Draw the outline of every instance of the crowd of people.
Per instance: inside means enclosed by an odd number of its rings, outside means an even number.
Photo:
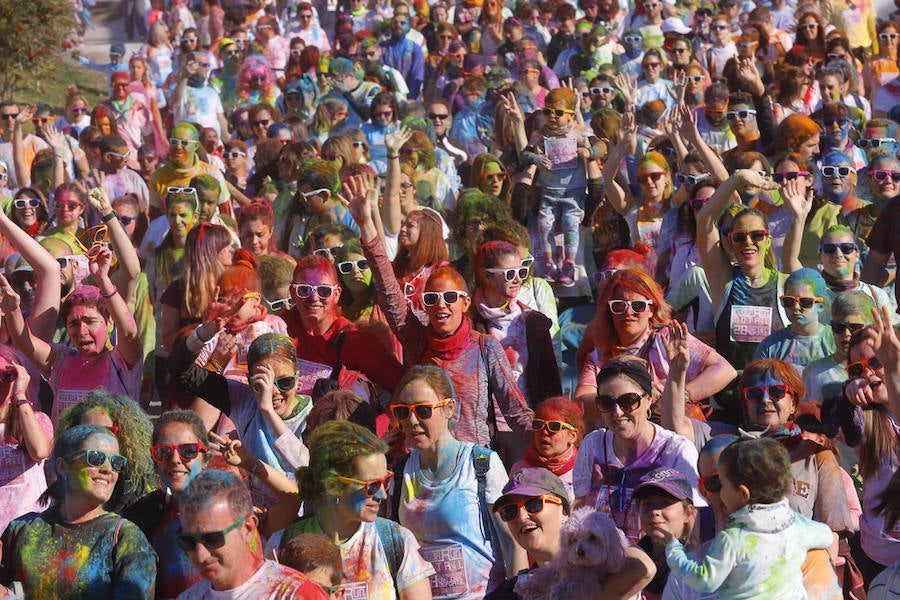
[[[896,261],[900,245],[900,14],[878,14],[869,0],[577,0],[466,0],[405,3],[397,0],[123,0],[126,39],[111,41],[108,64],[78,59],[108,77],[108,98],[95,104],[73,83],[62,107],[0,101],[0,598],[539,600],[546,598],[872,600],[900,597],[900,349]]]

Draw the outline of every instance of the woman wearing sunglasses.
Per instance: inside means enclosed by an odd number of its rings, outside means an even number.
[[[18,581],[25,597],[82,598],[86,595],[98,598],[124,597],[148,600],[154,598],[156,572],[156,554],[139,528],[133,523],[104,508],[127,461],[120,453],[117,439],[107,428],[95,425],[80,425],[70,429],[56,439],[50,464],[56,476],[45,496],[52,504],[42,513],[30,513],[13,521],[2,535],[3,554],[0,563],[0,593]]]
[[[513,472],[500,497],[495,501],[494,510],[510,530],[515,540],[527,553],[531,561],[529,570],[547,566],[561,550],[560,532],[568,519],[572,506],[563,482],[551,472],[543,468],[524,468]],[[638,597],[651,578],[655,570],[649,557],[635,545],[625,548],[626,562],[624,568],[616,573],[605,576],[603,585],[604,597],[615,598],[627,598]],[[514,592],[517,582],[527,577],[528,570],[522,570],[488,595],[486,600],[520,600],[521,596]]]
[[[634,269],[623,269],[611,274],[599,296],[597,315],[588,328],[579,352],[588,352],[575,393],[575,400],[581,402],[585,410],[585,421],[591,427],[601,416],[595,404],[597,374],[608,361],[630,354],[648,361],[651,376],[658,395],[668,374],[669,368],[664,345],[670,336],[671,311],[658,284],[646,272]],[[688,395],[690,403],[698,410],[702,401],[723,389],[737,374],[720,354],[693,336],[688,336],[691,345],[690,380]]]
[[[792,423],[799,413],[806,389],[796,368],[779,359],[759,359],[746,365],[738,385],[741,402],[741,430],[775,437],[787,447],[790,455],[793,484],[787,497],[792,508],[807,517],[825,523],[836,533],[852,533],[858,529],[849,507],[840,467],[833,452],[811,441],[801,439],[799,428]],[[684,367],[689,353],[688,347],[681,335],[669,348],[672,353],[670,363],[672,368],[661,403],[663,410],[663,423],[701,448],[716,433],[738,433],[737,427],[719,422],[703,422],[687,417],[684,412],[683,389],[686,379]]]
[[[697,490],[696,449],[688,440],[650,421],[650,408],[655,399],[653,383],[645,361],[632,356],[624,356],[610,361],[597,371],[594,401],[597,410],[602,415],[603,427],[588,434],[580,446],[575,463],[573,479],[576,506],[587,505],[609,514],[619,528],[635,543],[640,539],[640,512],[632,494],[643,477],[655,468],[669,467],[680,471],[688,480],[694,491],[694,506],[706,506]]]
[[[450,375],[459,400],[456,434],[459,440],[473,442],[488,447],[491,442],[490,407],[495,401],[511,429],[524,438],[530,430],[533,414],[517,385],[501,346],[495,339],[475,332],[467,315],[471,302],[468,287],[460,274],[450,266],[443,266],[434,270],[427,279],[420,297],[425,309],[426,320],[422,321],[409,305],[388,258],[372,218],[373,203],[361,182],[345,187],[349,207],[361,229],[361,245],[375,280],[379,303],[392,329],[404,347],[404,365],[429,364],[441,367]],[[504,454],[507,464],[513,464],[520,456]]]
[[[716,349],[735,369],[740,369],[750,361],[758,343],[770,334],[786,326],[789,322],[786,312],[778,299],[784,292],[784,285],[787,275],[779,272],[774,254],[768,219],[764,213],[754,208],[743,208],[735,215],[729,230],[720,231],[716,223],[731,201],[736,190],[749,186],[769,190],[777,185],[753,170],[739,169],[720,186],[698,214],[698,244],[702,264],[709,282],[716,319]],[[737,410],[739,403],[734,398],[732,410]]]
[[[9,214],[11,221],[32,237],[40,237],[49,224],[49,211],[45,197],[40,191],[33,188],[20,188],[13,197],[12,206]]]
[[[864,85],[869,99],[874,99],[881,86],[900,76],[900,67],[898,67],[898,48],[900,48],[900,26],[892,20],[880,23],[877,28],[878,40],[878,53],[867,60],[862,71]]]
[[[398,426],[411,450],[409,455],[400,459],[395,466],[397,477],[404,485],[394,485],[393,512],[403,526],[409,528],[422,545],[422,555],[434,564],[438,577],[432,581],[432,596],[442,597],[452,593],[455,599],[481,598],[499,585],[507,575],[513,575],[526,565],[524,553],[515,546],[509,530],[491,509],[494,501],[508,480],[505,468],[495,453],[468,442],[460,442],[453,436],[451,425],[457,408],[453,386],[447,374],[437,367],[420,365],[411,368],[398,385],[389,407],[393,422]],[[449,568],[442,558],[453,546],[461,550],[461,561]],[[466,587],[449,588],[443,581],[466,581]],[[477,460],[483,461],[483,467],[477,467]],[[487,469],[481,476],[479,468]]]
[[[371,270],[360,245],[358,238],[353,238],[344,243],[335,256],[335,264],[340,280],[342,290],[340,302],[340,306],[343,316],[352,321],[355,325],[368,331],[378,337],[385,349],[389,350],[399,360],[402,356],[402,349],[397,339],[391,331],[383,312],[377,303],[377,296]]]
[[[277,333],[266,333],[254,339],[247,350],[246,359],[249,384],[230,379],[197,364],[197,357],[207,343],[217,334],[221,335],[228,316],[241,307],[240,300],[230,297],[223,303],[218,303],[208,312],[204,321],[183,343],[178,345],[169,358],[169,371],[189,392],[225,414],[233,421],[244,446],[262,461],[291,478],[294,470],[308,463],[308,452],[300,438],[312,404],[310,396],[297,393],[297,355],[291,338]],[[251,485],[255,504],[268,507],[275,503],[255,479]]]
[[[473,323],[477,331],[490,335],[499,341],[509,360],[518,385],[529,405],[536,406],[546,398],[560,395],[562,391],[556,355],[560,353],[559,339],[553,340],[554,321],[518,299],[524,284],[531,274],[530,264],[526,266],[518,247],[507,241],[491,241],[481,245],[474,258],[475,285]]]
[[[323,534],[340,545],[343,564],[342,586],[347,590],[364,588],[370,600],[428,600],[432,597],[429,579],[436,571],[421,555],[418,542],[410,530],[394,522],[377,517],[382,504],[386,501],[395,475],[387,469],[385,453],[388,449],[385,443],[369,430],[347,421],[331,421],[318,426],[309,439],[310,457],[309,466],[297,470],[297,478],[302,498],[307,508],[307,515],[270,538],[266,548],[266,556],[272,555],[301,533]]]
[[[881,305],[878,311],[872,311],[877,318],[876,324],[857,331],[851,338],[846,371],[850,379],[845,383],[843,392],[834,403],[827,402],[823,409],[823,420],[841,426],[847,444],[852,447],[859,458],[859,468],[863,484],[863,513],[860,519],[859,535],[850,539],[851,551],[867,586],[879,572],[900,559],[900,533],[896,526],[891,530],[885,531],[884,514],[875,507],[900,463],[899,433],[890,399],[890,379],[900,376],[891,354],[899,346],[896,332],[890,325],[888,318],[891,311],[887,305]]]
[[[511,474],[523,468],[547,468],[564,484],[570,504],[575,501],[573,486],[573,470],[578,449],[585,434],[585,426],[583,416],[583,409],[578,403],[570,401],[566,396],[556,396],[545,400],[538,405],[532,424],[533,434],[531,444],[525,452],[522,460],[513,465],[510,469]]]
[[[78,425],[100,425],[113,433],[119,443],[119,451],[127,461],[110,498],[105,505],[108,510],[128,516],[129,511],[141,506],[142,501],[157,487],[158,478],[147,452],[152,426],[147,415],[135,401],[123,395],[94,390],[90,392],[84,401],[71,407],[60,417],[57,436]]]

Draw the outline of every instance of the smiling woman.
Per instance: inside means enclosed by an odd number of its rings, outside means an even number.
[[[393,475],[387,468],[385,453],[388,447],[375,434],[358,425],[345,421],[330,421],[316,428],[309,440],[310,454],[309,466],[297,471],[302,497],[314,514],[301,519],[270,538],[265,554],[271,555],[301,533],[324,534],[340,546],[343,563],[342,589],[346,590],[365,589],[370,600],[428,600],[432,597],[428,579],[435,573],[434,568],[421,556],[415,536],[405,527],[377,516],[381,503],[387,499]]]
[[[127,461],[119,453],[118,441],[107,428],[95,425],[78,425],[57,438],[51,460],[57,478],[46,494],[53,504],[42,513],[31,513],[12,522],[2,536],[3,553],[0,565],[0,592],[15,581],[21,582],[26,597],[81,598],[88,594],[106,598],[123,597],[142,599],[154,599],[156,555],[137,525],[103,509]]]

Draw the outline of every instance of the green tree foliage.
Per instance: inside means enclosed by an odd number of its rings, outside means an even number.
[[[17,90],[27,90],[44,93],[43,86],[46,81],[56,79],[56,68],[64,52],[75,46],[76,26],[72,6],[65,0],[0,0],[0,99],[8,101]]]

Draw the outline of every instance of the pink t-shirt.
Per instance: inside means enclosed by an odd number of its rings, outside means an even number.
[[[84,358],[76,350],[61,344],[53,344],[49,384],[54,394],[54,401],[50,417],[54,426],[58,425],[59,417],[70,407],[83,401],[92,390],[99,389],[112,393],[123,394],[135,400],[139,398],[141,385],[142,361],[138,361],[130,369],[116,346],[112,350],[90,358]]]
[[[12,520],[30,512],[39,512],[44,509],[38,504],[38,497],[48,488],[44,473],[44,461],[35,462],[30,457],[23,444],[14,444],[6,438],[5,425],[0,424],[0,532],[4,531]],[[53,439],[53,427],[48,416],[42,412],[34,411],[35,416],[39,424],[49,438]]]

